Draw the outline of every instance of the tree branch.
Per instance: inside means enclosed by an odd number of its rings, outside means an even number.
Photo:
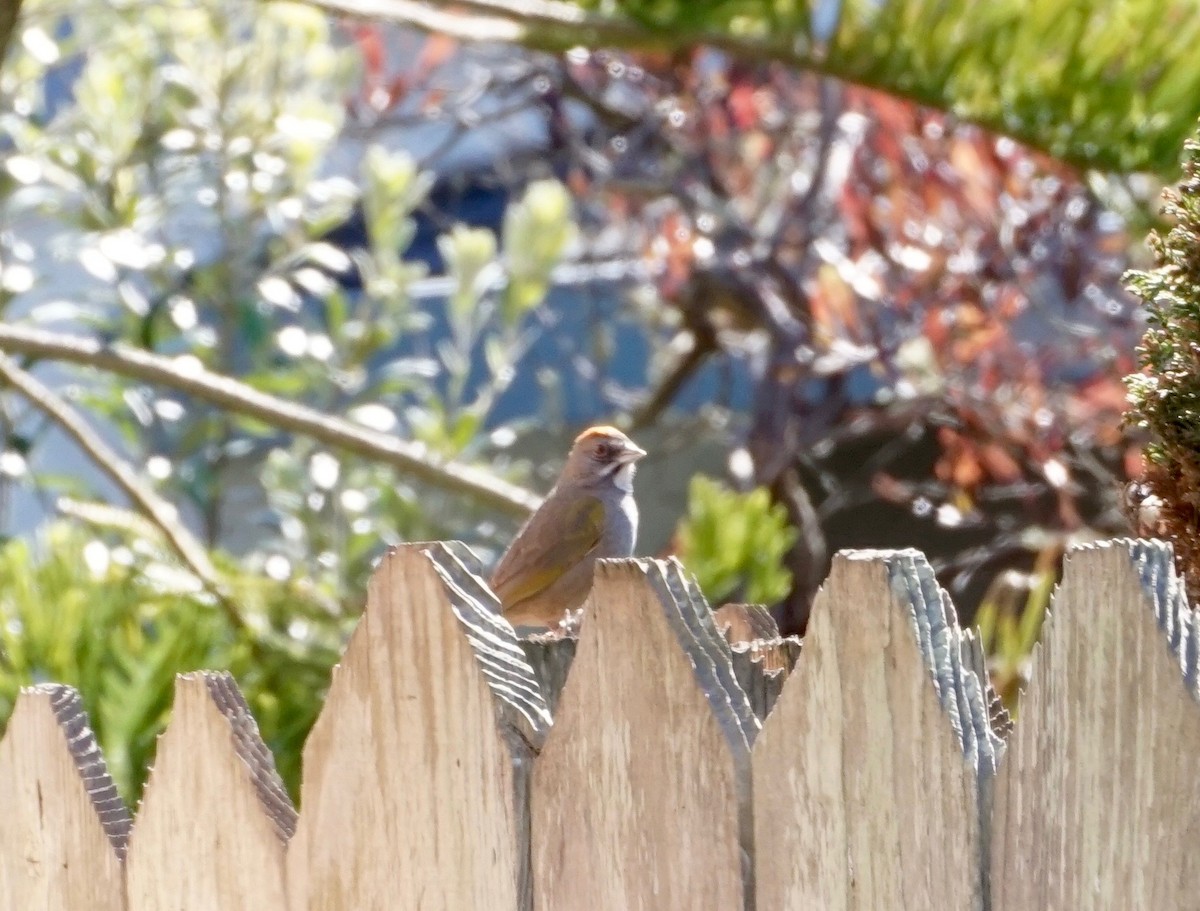
[[[179,520],[174,506],[141,481],[132,467],[107,445],[104,441],[70,405],[5,354],[0,353],[0,377],[63,430],[95,464],[117,485],[139,512],[160,531],[170,547],[217,600],[235,628],[245,629],[245,623],[226,586],[204,547]]]
[[[0,4],[0,63],[5,59],[10,41],[16,29],[22,0],[3,0]]]
[[[424,31],[442,34],[454,39],[466,41],[489,41],[523,43],[528,40],[528,30],[519,23],[506,18],[473,15],[469,16],[443,11],[412,0],[384,0],[386,5],[381,7],[380,0],[314,0],[313,4],[332,13],[357,17],[401,22]]]
[[[772,42],[708,31],[677,32],[649,28],[634,19],[594,13],[562,0],[463,0],[455,4],[459,12],[447,12],[416,0],[307,0],[310,4],[331,13],[405,25],[466,41],[513,42],[535,50],[562,51],[576,46],[617,48],[624,50],[675,50],[684,45],[701,45],[729,51],[740,58],[761,55],[761,59],[781,59],[787,56],[818,59],[807,50],[808,42],[803,35],[788,35]]]
[[[1160,109],[1114,137],[1101,92],[1086,91],[1088,113],[1074,114],[1071,100],[1059,97],[1060,78],[1040,76],[1003,104],[981,99],[979,87],[1026,73],[1023,58],[1004,62],[999,71],[974,67],[968,79],[948,79],[944,76],[979,51],[983,28],[954,29],[963,33],[926,62],[924,48],[913,36],[886,36],[897,66],[916,60],[922,66],[897,69],[879,58],[879,27],[898,28],[892,21],[876,24],[874,14],[857,16],[850,26],[840,25],[831,35],[813,38],[806,17],[767,31],[764,36],[739,33],[722,23],[706,26],[702,15],[689,10],[676,21],[646,23],[618,7],[612,12],[600,14],[563,0],[456,0],[451,11],[432,0],[306,0],[329,13],[403,25],[465,41],[510,42],[531,49],[558,53],[576,47],[671,53],[704,45],[745,61],[776,61],[946,112],[998,134],[1006,135],[1078,168],[1108,171],[1153,170],[1161,174],[1174,174],[1178,144],[1194,125],[1194,108]],[[1181,63],[1156,76],[1142,75],[1123,61],[1124,49],[1111,54],[1118,81],[1151,108],[1157,95],[1182,95],[1194,82]],[[1179,30],[1162,27],[1168,17],[1160,13],[1125,27],[1143,43],[1167,50],[1177,43]],[[967,3],[946,11],[930,0],[930,14],[972,23]],[[1041,114],[1052,101],[1060,115],[1059,129],[1047,130]],[[1062,68],[1062,47],[1047,39],[1044,50]],[[1185,4],[1179,3],[1176,19],[1185,17]],[[771,4],[763,2],[758,9],[768,15]]]
[[[534,493],[476,468],[436,459],[420,444],[409,442],[262,392],[236,380],[207,370],[194,358],[169,358],[118,343],[107,345],[93,339],[0,323],[0,350],[85,365],[176,390],[225,409],[322,442],[330,446],[389,465],[406,474],[451,492],[467,496],[512,516],[523,519],[541,503]]]

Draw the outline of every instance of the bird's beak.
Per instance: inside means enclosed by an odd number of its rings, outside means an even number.
[[[647,455],[646,451],[641,448],[631,441],[627,441],[620,452],[617,457],[619,462],[623,464],[630,464],[635,462]]]

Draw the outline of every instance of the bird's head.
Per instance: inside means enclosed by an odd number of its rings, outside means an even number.
[[[568,455],[562,478],[581,485],[592,485],[610,482],[627,491],[632,489],[632,481],[636,462],[646,455],[646,451],[639,447],[622,432],[611,426],[595,426],[584,431],[576,438]]]

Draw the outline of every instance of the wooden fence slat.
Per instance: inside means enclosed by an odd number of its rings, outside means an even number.
[[[533,762],[544,741],[552,720],[547,698],[525,650],[514,629],[501,615],[502,609],[498,599],[484,580],[483,567],[467,546],[460,542],[440,542],[420,548],[442,580],[446,594],[492,695],[497,730],[509,749],[512,766],[512,795],[518,904],[522,911],[531,911],[533,905],[530,848],[530,791]]]
[[[529,907],[528,856],[523,785],[531,754],[549,723],[549,713],[511,627],[499,617],[496,601],[479,576],[472,556],[460,545],[407,545],[389,552],[372,577],[365,613],[333,678],[328,698],[304,752],[301,818],[289,851],[289,885],[293,911],[523,909]]]
[[[840,553],[818,597],[801,654],[758,607],[732,606],[714,615],[678,561],[600,561],[578,640],[521,642],[504,619],[472,553],[457,542],[408,545],[389,553],[372,579],[365,616],[355,631],[305,750],[303,817],[298,819],[244,700],[229,674],[203,673],[178,678],[173,720],[162,738],[136,827],[115,791],[78,696],[69,686],[45,685],[23,690],[0,744],[0,911],[576,911],[639,911],[643,909],[1049,911],[1199,909],[1200,853],[1193,846],[1200,819],[1200,618],[1188,605],[1166,544],[1119,540],[1071,552],[1015,728],[988,683],[979,639],[961,629],[925,558],[913,551]],[[546,680],[562,688],[552,730]]]
[[[1028,909],[1200,909],[1200,853],[1195,842],[1200,828],[1200,710],[1196,700],[1196,616],[1186,604],[1181,583],[1175,576],[1170,547],[1160,542],[1115,541],[1071,551],[1034,661],[1032,675],[996,784],[993,815],[993,911],[1024,911]]]
[[[987,657],[977,628],[961,629],[961,658],[963,666],[974,674],[977,681],[984,681],[986,689],[984,696],[987,706],[987,713],[991,729],[990,735],[996,748],[992,750],[992,754],[984,763],[986,770],[995,773],[1002,750],[998,745],[1006,740],[1014,726],[1014,722],[999,694],[993,687],[990,680]]]
[[[758,604],[725,604],[713,612],[715,622],[731,648],[734,674],[760,722],[766,718],[778,697],[799,653],[801,644],[797,637],[781,637],[776,623],[766,607]]]
[[[483,569],[477,558],[464,543],[453,541],[415,546],[429,561],[441,579],[452,610],[472,649],[475,660],[492,694],[501,731],[509,735],[510,743],[522,742],[536,749],[540,747],[552,720],[544,694],[522,645],[508,621],[501,619],[501,605],[483,578]]]
[[[718,723],[730,739],[736,761],[746,763],[748,772],[749,749],[761,727],[745,693],[737,682],[732,663],[732,648],[717,627],[715,618],[694,577],[687,573],[677,558],[645,562],[645,578],[658,594],[663,613],[690,661],[698,684],[705,695]]]
[[[173,713],[167,729],[159,739],[155,761],[131,837],[126,862],[126,888],[130,911],[286,911],[285,849],[295,824],[295,813],[241,693],[228,673],[201,672],[177,677]]]
[[[759,910],[818,908],[824,911],[874,911],[878,909],[980,909],[984,905],[979,781],[991,773],[1002,745],[988,725],[988,688],[964,660],[964,642],[950,605],[923,556],[914,552],[846,552],[836,556],[831,573],[816,599],[800,656],[753,749],[757,901]]]
[[[588,600],[574,662],[559,700],[555,723],[534,768],[532,806],[535,907],[541,911],[637,911],[641,909],[741,909],[745,896],[744,852],[748,835],[748,740],[758,728],[745,696],[733,680],[727,648],[706,607],[676,565],[653,561],[600,561]]]
[[[28,911],[60,911],[77,908],[92,911],[124,911],[121,859],[129,830],[129,815],[116,792],[76,691],[69,687],[49,683],[21,691],[0,746],[0,908]]]

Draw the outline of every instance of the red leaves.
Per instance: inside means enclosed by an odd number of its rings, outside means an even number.
[[[852,480],[869,483],[878,499],[922,508],[943,525],[982,521],[993,503],[1059,530],[1083,523],[1078,502],[1089,470],[1093,489],[1104,483],[1094,452],[1116,471],[1129,468],[1119,421],[1125,404],[1122,384],[1139,333],[1134,306],[1121,287],[1127,233],[1070,169],[1014,143],[900,99],[772,65],[753,66],[701,48],[692,54],[636,58],[601,51],[569,54],[570,96],[592,99],[598,115],[579,138],[599,165],[571,160],[571,187],[609,220],[601,233],[622,239],[648,263],[661,298],[677,309],[678,332],[738,359],[751,349],[772,352],[757,379],[778,411],[755,430],[778,449],[877,441],[882,427],[911,441],[914,451],[934,437],[938,446],[907,462],[908,477],[892,464],[873,464]]]
[[[689,220],[678,211],[670,211],[663,217],[659,233],[650,249],[654,259],[661,267],[659,282],[660,291],[665,297],[672,298],[678,295],[690,277],[695,256],[694,247],[694,234]]]
[[[408,37],[408,41],[419,41],[419,47],[414,54],[404,54],[399,72],[395,70],[398,62],[393,54],[389,60],[389,50],[394,50],[397,42],[384,25],[373,24],[353,24],[348,31],[360,50],[363,67],[363,76],[356,100],[377,114],[388,111],[406,99],[415,91],[421,90],[420,104],[424,110],[435,110],[445,99],[445,90],[427,85],[432,74],[451,59],[459,47],[459,42],[440,34],[431,34],[420,38]]]

